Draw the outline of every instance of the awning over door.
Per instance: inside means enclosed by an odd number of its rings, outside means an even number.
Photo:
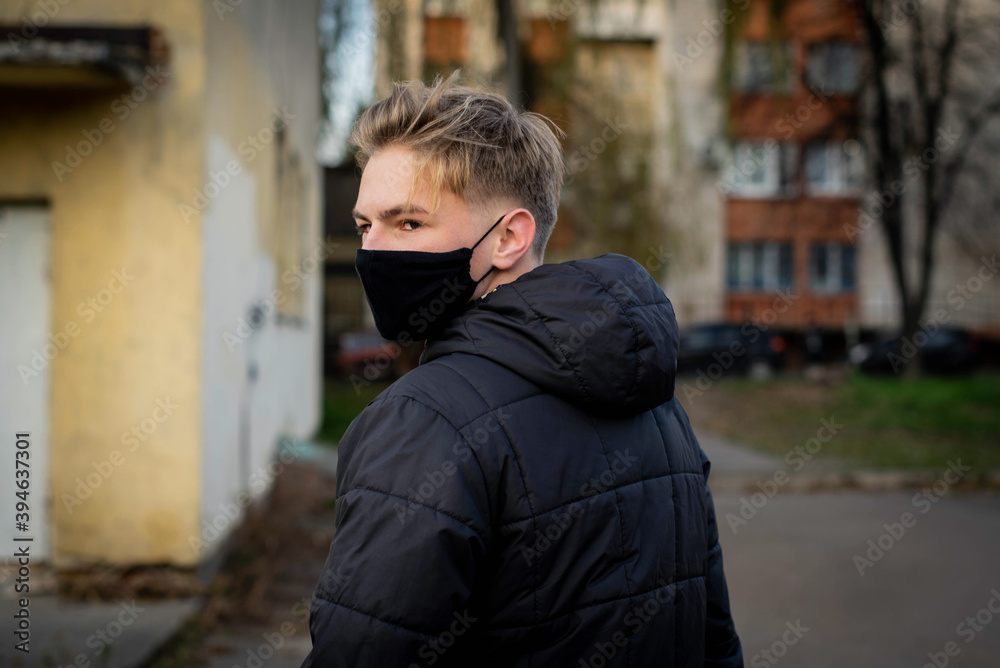
[[[0,25],[0,87],[72,88],[118,88],[139,85],[149,68],[165,64],[170,51],[160,32],[153,27],[59,26],[39,27],[27,22],[17,25]]]

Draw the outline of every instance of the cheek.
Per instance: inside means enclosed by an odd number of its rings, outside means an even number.
[[[469,245],[450,229],[436,225],[421,228],[415,232],[409,233],[412,246],[415,250],[421,250],[429,252],[445,252],[458,249]]]

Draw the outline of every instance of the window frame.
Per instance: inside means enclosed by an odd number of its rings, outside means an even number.
[[[774,293],[784,290],[794,289],[795,281],[793,244],[788,241],[766,240],[768,241],[728,241],[727,246],[726,266],[727,270],[726,284],[728,292],[741,293]]]
[[[799,144],[792,142],[781,142],[771,139],[761,141],[745,140],[736,142],[731,151],[723,183],[728,185],[726,196],[749,199],[784,199],[793,198],[799,195]],[[752,162],[757,166],[751,176],[745,176],[740,167],[747,162]],[[775,146],[776,150],[768,150],[769,145]],[[755,178],[761,172],[764,178]]]
[[[830,40],[826,41],[810,44],[807,51],[806,66],[806,83],[810,90],[816,91],[824,94],[843,95],[852,95],[857,94],[860,88],[860,49],[856,43],[842,40]],[[839,80],[835,82],[828,80],[832,69],[830,64],[843,62],[845,51],[851,52],[853,70],[848,78],[849,84]]]
[[[857,281],[857,264],[856,249],[853,245],[835,242],[818,242],[810,245],[807,271],[809,279],[809,291],[815,294],[830,295],[849,293],[856,291]],[[824,268],[822,272],[819,271],[820,260]]]
[[[778,45],[779,57],[784,60],[784,78],[778,82],[773,58],[775,45],[771,41],[753,40],[745,40],[737,43],[734,50],[730,84],[733,92],[745,94],[775,94],[790,95],[795,93],[797,78],[795,55],[792,41],[787,40]],[[749,80],[753,69],[753,64],[759,64],[766,61],[767,80],[759,84]],[[766,57],[763,61],[759,60],[761,52]]]
[[[803,151],[802,169],[803,173],[803,191],[807,196],[818,197],[862,196],[865,185],[865,156],[863,150],[853,155],[846,150],[847,141],[819,141],[806,144]],[[822,150],[823,180],[817,181],[813,179],[814,156]]]

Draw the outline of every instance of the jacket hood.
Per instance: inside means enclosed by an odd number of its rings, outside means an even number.
[[[678,336],[674,310],[662,289],[638,262],[624,255],[608,254],[594,258],[542,265],[474,301],[434,339],[428,341],[419,361],[423,364],[456,351],[485,357],[514,371],[540,387],[597,415],[622,417],[646,411],[673,398]]]

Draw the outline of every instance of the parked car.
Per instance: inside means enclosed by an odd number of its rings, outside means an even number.
[[[709,324],[693,327],[682,334],[679,346],[677,367],[678,373],[696,374],[700,371],[712,379],[724,374],[734,373],[743,374],[756,379],[767,379],[785,367],[786,338],[773,331],[746,323],[742,324]]]
[[[801,335],[802,347],[804,354],[804,361],[811,364],[829,364],[841,362],[847,358],[848,350],[847,336],[844,328],[824,328],[812,327],[804,330]],[[794,343],[789,340],[789,347],[794,347]]]
[[[339,344],[336,356],[336,368],[338,373],[344,376],[356,376],[368,381],[396,378],[412,368],[411,354],[397,343],[385,340],[375,331],[364,330],[344,333],[339,337]]]
[[[851,358],[858,366],[861,371],[870,374],[886,374],[901,373],[914,359],[918,359],[921,371],[934,374],[953,374],[970,373],[980,366],[981,359],[980,354],[981,344],[980,339],[967,330],[959,328],[941,328],[933,332],[921,331],[910,339],[898,334],[884,339],[875,345],[858,347],[852,351]]]

